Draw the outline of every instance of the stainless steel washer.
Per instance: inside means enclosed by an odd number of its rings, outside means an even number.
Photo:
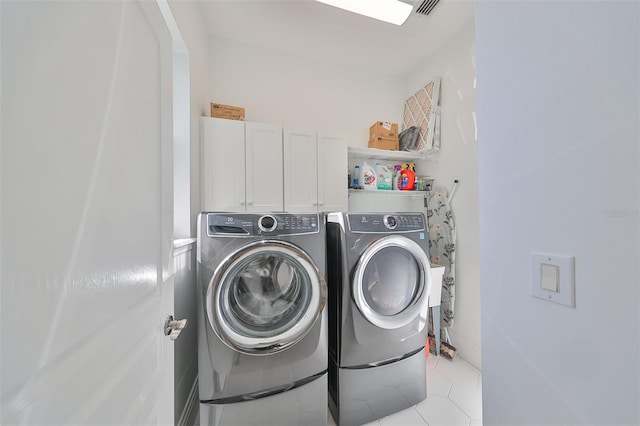
[[[201,213],[198,218],[198,358],[201,425],[327,425],[327,334],[325,264],[325,217],[320,214],[283,214]]]
[[[357,425],[369,422],[409,407],[426,398],[426,354],[428,299],[431,287],[431,270],[428,258],[428,238],[426,234],[424,214],[418,213],[382,214],[378,213],[330,213],[327,218],[327,263],[329,294],[329,406],[338,425]]]

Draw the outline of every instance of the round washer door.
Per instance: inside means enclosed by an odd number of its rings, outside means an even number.
[[[309,255],[297,246],[286,242],[274,240],[264,240],[247,244],[224,260],[216,270],[209,285],[206,297],[208,320],[217,336],[229,347],[243,353],[258,355],[279,352],[299,342],[308,332],[321,314],[326,301],[327,288],[324,278]]]
[[[415,242],[403,236],[391,235],[379,239],[374,242],[364,251],[355,267],[352,291],[355,303],[365,318],[374,325],[386,329],[394,329],[402,327],[408,324],[417,317],[427,304],[431,286],[430,264],[425,251]]]

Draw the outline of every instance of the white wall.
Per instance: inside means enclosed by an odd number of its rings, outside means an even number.
[[[174,317],[181,320],[186,319],[187,325],[180,335],[178,339],[174,341],[174,376],[175,426],[193,425],[199,405],[197,381],[198,377],[197,330],[198,317],[196,289],[197,285],[196,266],[196,243],[193,241],[187,244],[174,244],[173,258],[174,268]]]
[[[171,0],[169,4],[187,50],[188,67],[183,67],[182,71],[188,68],[189,78],[188,94],[183,95],[188,103],[189,139],[187,143],[190,148],[187,152],[179,152],[180,160],[188,161],[190,168],[190,205],[188,235],[178,234],[174,229],[174,236],[187,237],[196,235],[196,218],[200,208],[200,168],[199,164],[200,142],[200,133],[199,118],[206,110],[209,87],[209,53],[208,40],[199,2]],[[198,406],[197,389],[198,368],[197,363],[196,303],[195,244],[174,249],[174,260],[175,280],[174,299],[175,305],[174,314],[177,319],[188,319],[187,327],[175,343],[175,420],[175,425],[192,424]]]
[[[475,71],[475,43],[474,24],[472,19],[406,80],[405,98],[411,96],[435,77],[441,77],[441,88],[440,105],[442,109],[441,130],[441,150],[437,161],[420,161],[416,164],[417,172],[435,178],[435,185],[451,190],[454,180],[458,179],[460,183],[451,204],[456,226],[456,291],[454,325],[450,329],[451,340],[459,355],[477,368],[481,369],[480,293],[478,194],[477,153],[475,116],[476,106]]]
[[[449,188],[455,178],[462,181],[453,203],[458,232],[456,322],[452,330],[452,338],[461,356],[480,369],[480,306],[477,195],[477,152],[475,139],[474,36],[473,22],[469,22],[458,34],[413,74],[405,78],[395,78],[372,72],[368,74],[335,66],[319,60],[314,62],[273,51],[219,38],[211,38],[212,101],[246,107],[247,120],[299,127],[347,132],[350,146],[367,146],[369,126],[376,120],[387,120],[401,123],[404,101],[435,75],[442,76],[442,149],[439,162],[420,162],[418,167],[437,179],[437,183]]]
[[[320,60],[314,61],[294,57],[280,52],[218,38],[211,38],[211,74],[212,88],[209,101],[245,107],[247,121],[270,123],[293,127],[347,133],[349,146],[367,146],[369,128],[376,120],[399,121],[403,105],[403,87],[401,79],[378,74],[373,70],[368,74],[336,66]]]
[[[200,2],[195,1],[169,0],[170,7],[188,50],[190,74],[191,138],[190,166],[191,172],[191,236],[196,236],[196,217],[200,210],[200,133],[199,118],[203,115],[208,115],[210,84],[209,58],[210,52],[208,37]]]
[[[482,316],[483,406],[484,424],[510,424],[640,424],[640,292],[640,204],[640,141],[640,2],[510,2],[485,0],[476,4],[476,34],[477,46]],[[535,251],[575,256],[575,310],[531,297],[530,253]]]

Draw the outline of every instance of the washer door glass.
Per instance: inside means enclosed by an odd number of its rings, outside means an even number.
[[[233,349],[246,353],[256,354],[271,353],[285,349],[302,339],[313,325],[323,309],[326,298],[326,285],[324,279],[313,262],[306,253],[296,246],[282,241],[261,241],[248,245],[224,261],[214,274],[207,295],[207,301],[210,323],[220,339]]]
[[[362,255],[357,265],[354,273],[353,288],[354,299],[361,312],[372,324],[386,329],[399,328],[409,323],[425,309],[431,286],[431,278],[429,262],[425,252],[417,243],[405,237],[395,235],[381,238],[369,246]]]

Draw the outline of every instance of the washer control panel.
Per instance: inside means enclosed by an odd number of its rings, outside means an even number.
[[[207,216],[207,235],[212,236],[254,236],[267,235],[271,236],[282,235],[310,234],[319,232],[319,214],[315,213],[307,214],[289,214],[285,213],[261,214],[209,213]]]
[[[425,231],[425,221],[423,213],[382,214],[351,213],[346,215],[350,232],[371,233],[385,233],[404,232]]]

